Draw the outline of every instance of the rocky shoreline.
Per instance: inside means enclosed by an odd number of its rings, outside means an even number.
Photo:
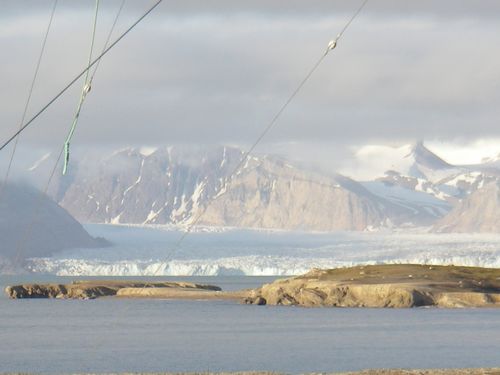
[[[413,370],[405,369],[385,369],[367,370],[352,372],[319,373],[301,374],[302,375],[382,375],[500,375],[500,368],[475,368],[471,369],[417,369]],[[170,373],[166,372],[162,373],[109,373],[105,375],[289,375],[284,373],[259,371],[244,371],[240,372],[200,372]],[[21,375],[20,373],[0,373],[2,375]],[[89,374],[73,374],[76,375],[91,375]],[[22,375],[30,375],[24,373]]]
[[[366,370],[358,372],[348,372],[344,373],[328,374],[331,375],[500,375],[500,369],[496,368],[485,369],[484,367],[480,369],[437,369],[415,370],[396,369],[390,370]]]
[[[145,282],[101,280],[97,281],[74,281],[69,284],[27,284],[8,286],[5,289],[6,294],[12,299],[35,298],[79,299],[92,299],[100,297],[149,297],[153,296],[155,291],[162,292],[166,299],[171,294],[178,297],[185,293],[189,296],[220,293],[221,289],[217,286],[184,282]]]
[[[309,307],[345,307],[404,308],[430,306],[450,308],[473,307],[500,307],[500,269],[494,269],[471,267],[414,265],[408,264],[376,265],[324,270],[317,269],[301,276],[279,280],[252,291],[245,303],[263,305],[289,305]]]
[[[317,269],[301,276],[277,280],[256,289],[226,292],[213,285],[179,282],[90,281],[75,281],[70,284],[28,284],[9,286],[4,290],[11,299],[30,298],[58,298],[89,299],[101,297],[142,298],[183,299],[201,300],[228,299],[256,305],[281,305],[311,307],[363,307],[386,308],[434,307],[454,308],[475,307],[500,307],[500,269],[494,269],[471,267],[414,265],[407,264],[361,266],[323,270]]]

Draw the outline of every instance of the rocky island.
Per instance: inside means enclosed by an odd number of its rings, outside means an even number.
[[[69,284],[27,284],[10,286],[6,287],[5,291],[10,298],[14,299],[29,298],[92,299],[100,297],[114,296],[127,297],[155,297],[172,298],[193,297],[211,293],[213,294],[220,293],[221,289],[216,286],[183,282],[152,282],[118,281],[108,280],[90,281],[86,280],[84,281],[74,281]]]
[[[438,266],[401,264],[392,265],[373,265],[325,270],[317,269],[301,276],[278,280],[253,291],[244,301],[249,304],[292,305],[310,307],[381,307],[403,308],[429,306],[452,308],[467,307],[500,307],[500,269],[494,269],[474,267]]]
[[[325,270],[315,269],[304,275],[285,279],[280,279],[256,289],[225,292],[216,286],[183,282],[140,282],[107,280],[75,281],[70,284],[30,284],[7,286],[6,292],[10,298],[64,298],[87,299],[109,296],[129,298],[200,299],[229,299],[241,301],[247,304],[266,305],[286,305],[310,307],[375,307],[404,308],[430,306],[451,308],[470,307],[500,307],[500,269],[494,269],[473,267],[395,264],[360,266]]]

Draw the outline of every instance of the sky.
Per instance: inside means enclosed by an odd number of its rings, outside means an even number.
[[[361,1],[297,1],[166,0],[104,58],[84,106],[73,142],[74,147],[207,143],[247,145],[254,141],[357,8]],[[369,0],[366,7],[345,33],[338,46],[323,62],[264,140],[261,151],[293,154],[297,158],[326,160],[335,165],[359,145],[378,143],[397,145],[422,139],[444,146],[452,156],[457,147],[471,148],[500,138],[500,68],[499,1],[407,1]],[[0,136],[3,140],[18,127],[53,1],[44,0],[0,1],[0,83]],[[33,114],[78,73],[84,68],[89,48],[94,1],[59,0],[29,112]],[[60,148],[72,121],[82,84],[78,82],[22,135],[21,143],[48,148]],[[121,0],[103,0],[98,18],[96,50],[100,52]],[[139,17],[154,1],[127,0],[114,37]]]

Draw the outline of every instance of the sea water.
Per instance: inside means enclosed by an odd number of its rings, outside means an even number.
[[[500,366],[500,309],[361,309],[254,306],[228,301],[135,300],[107,298],[86,301],[74,300],[9,300],[3,293],[0,297],[0,371],[60,373],[91,372],[210,371],[262,370],[294,373],[357,370],[367,368],[435,368]],[[188,277],[161,276],[160,280],[182,280],[219,285],[226,291],[257,287],[277,278],[247,275],[287,275],[305,272],[312,267],[326,267],[364,263],[399,262],[500,266],[500,235],[439,235],[420,233],[344,233],[322,234],[254,231],[232,231],[192,233],[178,249],[174,245],[182,233],[172,230],[92,225],[87,227],[91,234],[108,238],[114,245],[105,249],[69,250],[49,258],[31,260],[33,275],[0,277],[0,287],[23,282],[67,282],[90,275],[106,278],[125,274],[134,279],[141,279],[143,275],[199,275]]]
[[[44,299],[10,300],[4,294],[0,298],[0,371],[56,373],[95,372],[213,371],[267,370],[293,373],[356,370],[368,368],[440,368],[500,366],[500,311],[495,309],[384,309],[308,308],[244,305],[229,301],[191,301],[142,299],[138,300],[106,298],[85,301]],[[180,278],[189,281],[215,283],[227,290],[258,286],[273,279],[242,276],[204,278],[200,277]],[[33,277],[4,277],[0,279],[1,286],[22,282],[33,281]],[[42,281],[69,282],[69,278],[45,276]]]

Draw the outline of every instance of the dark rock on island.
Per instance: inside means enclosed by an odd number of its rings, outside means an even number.
[[[30,298],[52,298],[93,299],[98,297],[115,296],[127,297],[131,296],[135,297],[150,296],[155,291],[161,292],[165,298],[174,295],[181,296],[181,292],[199,292],[197,293],[217,292],[221,291],[220,287],[209,285],[181,282],[144,282],[99,280],[101,281],[75,281],[69,284],[27,284],[11,286],[6,287],[5,291],[9,297],[13,299]]]

